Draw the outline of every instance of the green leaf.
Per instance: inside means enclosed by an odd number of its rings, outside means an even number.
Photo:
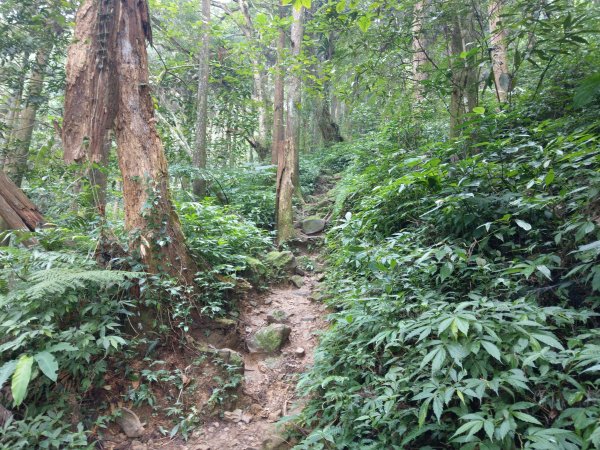
[[[16,359],[5,363],[0,369],[0,389],[1,389],[6,381],[7,381],[14,371],[17,363]]]
[[[538,271],[544,275],[547,279],[552,280],[551,276],[551,272],[546,265],[539,265],[536,267]]]
[[[42,372],[50,379],[55,382],[57,381],[58,365],[55,356],[48,352],[42,352],[35,355],[34,358],[38,364]]]
[[[524,221],[519,219],[515,219],[516,224],[520,227],[526,231],[527,231],[531,230],[532,226],[528,223]]]
[[[499,361],[501,361],[501,355],[500,351],[496,345],[488,341],[484,340],[480,341],[482,345],[488,353],[489,354],[493,357]]]
[[[534,424],[541,425],[543,424],[539,421],[539,420],[532,416],[528,414],[517,411],[513,411],[512,414],[513,416],[522,421]]]
[[[346,8],[346,0],[340,0],[336,5],[336,10],[338,13],[342,13]]]
[[[546,175],[544,179],[546,186],[550,185],[554,180],[555,178],[555,174],[553,170],[551,169]]]
[[[368,30],[371,24],[371,19],[369,16],[365,15],[359,18],[357,22],[361,31],[366,33]]]
[[[487,110],[483,107],[479,106],[472,108],[473,113],[483,115],[486,111]]]
[[[540,334],[532,334],[532,337],[550,346],[560,350],[564,350],[564,348],[560,342],[553,336],[552,335]]]
[[[11,389],[12,391],[14,407],[20,405],[26,396],[27,389],[32,373],[32,366],[34,359],[33,357],[26,355],[22,355],[17,362],[14,373],[12,377]]]

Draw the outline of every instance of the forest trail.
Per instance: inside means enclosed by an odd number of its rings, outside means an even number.
[[[324,278],[319,245],[312,245],[323,237],[322,232],[307,236],[299,228],[299,249],[296,256],[309,260],[316,270],[308,272],[300,271],[302,281],[300,287],[289,281],[270,287],[266,293],[252,293],[241,301],[239,322],[246,347],[240,351],[244,361],[244,379],[239,398],[233,409],[225,412],[222,418],[208,421],[195,431],[197,437],[188,442],[186,448],[190,450],[270,450],[291,448],[293,443],[287,442],[277,424],[282,417],[296,415],[304,404],[296,394],[296,387],[300,374],[306,372],[313,363],[314,352],[318,344],[318,333],[327,326],[326,318],[327,310],[326,305],[314,299]],[[277,354],[254,353],[247,350],[248,344],[256,332],[271,323],[280,323],[291,328],[289,339]],[[304,205],[303,217],[308,217],[316,205],[323,205],[334,182],[326,177],[320,177],[312,202]]]
[[[295,390],[299,374],[306,371],[313,361],[313,354],[318,342],[317,333],[325,327],[325,305],[311,301],[311,295],[318,286],[317,275],[304,276],[304,285],[299,288],[291,286],[280,286],[270,289],[266,294],[250,296],[242,303],[240,321],[247,340],[259,329],[267,325],[269,315],[276,311],[284,311],[288,318],[281,321],[291,328],[289,339],[279,354],[273,355],[246,352],[242,353],[245,362],[244,379],[240,397],[232,411],[225,412],[223,418],[211,420],[201,426],[195,433],[198,437],[189,441],[186,446],[190,450],[212,450],[225,449],[238,450],[290,448],[278,432],[276,423],[282,416],[293,415],[302,402],[295,394]]]

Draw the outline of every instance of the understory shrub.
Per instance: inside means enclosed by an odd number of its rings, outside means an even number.
[[[534,120],[523,106],[519,111],[474,119],[468,139],[443,143],[425,143],[416,150],[399,149],[383,132],[348,145],[348,152],[359,152],[337,189],[336,213],[340,223],[328,234],[332,327],[322,337],[313,368],[301,381],[299,390],[312,398],[299,420],[310,431],[297,448],[380,449],[441,448],[482,449],[587,449],[600,447],[600,338],[598,312],[600,305],[600,125],[593,112],[554,120]]]

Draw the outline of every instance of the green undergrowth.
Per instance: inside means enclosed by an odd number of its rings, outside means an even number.
[[[336,191],[337,226],[328,234],[330,307],[334,308],[331,327],[322,337],[313,368],[300,382],[300,391],[312,399],[298,420],[309,431],[297,448],[375,449],[444,448],[479,449],[587,449],[600,447],[600,318],[600,125],[596,111],[582,111],[549,119],[540,116],[538,103],[534,112],[522,107],[513,112],[475,116],[460,141],[427,143],[413,150],[400,149],[395,138],[384,131],[345,146],[347,153],[356,155]]]
[[[102,252],[103,266],[96,261],[99,231],[92,223],[73,217],[55,220],[53,226],[34,233],[13,232],[9,236],[9,244],[0,250],[0,405],[12,412],[12,418],[0,428],[0,449],[65,448],[94,448],[92,429],[102,429],[112,418],[104,415],[107,379],[123,377],[131,364],[168,342],[186,342],[186,334],[194,326],[193,311],[205,317],[214,317],[236,314],[238,290],[262,286],[270,275],[261,261],[272,246],[270,235],[250,221],[242,218],[234,207],[188,202],[177,206],[190,251],[203,265],[196,277],[199,293],[193,296],[166,275],[148,275],[138,261],[119,252],[113,254]],[[175,421],[167,434],[187,433],[192,423],[198,422],[200,408],[192,409],[175,397],[169,415]],[[236,373],[224,371],[216,398],[224,398],[240,379]],[[143,383],[133,392],[111,392],[125,402],[144,400]],[[127,249],[127,237],[119,234],[115,243]],[[150,333],[139,333],[140,325],[152,324]],[[175,383],[165,379],[161,384]]]

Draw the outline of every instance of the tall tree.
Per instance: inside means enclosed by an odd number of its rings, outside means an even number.
[[[149,87],[146,39],[151,43],[152,38],[148,5],[145,0],[84,0],[77,13],[74,43],[70,46],[67,63],[67,85],[65,97],[65,114],[62,134],[65,161],[99,161],[107,131],[114,126],[117,145],[119,166],[122,174],[126,229],[130,232],[131,249],[137,251],[150,272],[164,271],[184,283],[192,286],[197,267],[186,247],[179,220],[170,200],[167,165],[162,145],[156,129],[153,105]]]
[[[208,90],[210,67],[210,0],[202,0],[202,35],[201,46],[198,57],[198,78],[197,109],[195,144],[193,155],[193,163],[195,168],[202,170],[206,168],[207,156],[207,133],[208,111]],[[193,185],[193,192],[196,197],[203,198],[206,194],[206,181],[202,175],[195,178]]]
[[[36,59],[31,71],[25,105],[18,118],[13,120],[13,131],[6,157],[4,170],[11,179],[17,186],[21,186],[22,181],[26,171],[28,156],[36,120],[37,112],[41,102],[41,94],[43,89],[46,67],[51,51],[51,47],[41,47],[36,54]]]
[[[490,53],[496,94],[499,102],[503,103],[507,101],[509,93],[511,89],[511,78],[509,70],[507,48],[507,32],[501,23],[501,16],[504,0],[490,0],[488,11],[488,16],[490,36]]]
[[[425,39],[423,29],[424,0],[419,0],[415,3],[414,10],[414,15],[412,29],[412,49],[413,53],[412,58],[412,76],[414,84],[414,96],[416,101],[419,102],[423,101],[424,97],[423,90],[423,83],[427,78],[427,74],[422,70],[427,60],[427,56],[425,48]]]
[[[339,126],[333,119],[331,111],[331,95],[332,87],[328,74],[323,81],[321,102],[317,112],[317,116],[318,126],[322,136],[324,145],[329,146],[333,144],[344,140],[340,132]],[[333,57],[335,33],[330,32],[326,40],[326,48],[321,62],[331,62]]]
[[[280,245],[294,236],[292,199],[295,193],[299,191],[298,158],[300,116],[299,112],[301,99],[301,74],[296,71],[288,76],[287,109],[287,121],[285,131],[285,141],[279,148],[276,193],[276,203],[277,240]],[[303,31],[303,23],[304,7],[292,8],[291,49],[292,56],[298,57],[300,53]]]
[[[250,44],[252,45],[251,52],[251,59],[253,82],[253,93],[252,98],[257,109],[258,115],[258,126],[252,144],[261,159],[265,159],[269,152],[268,121],[268,117],[267,113],[269,101],[266,91],[266,72],[260,58],[262,51],[258,36],[250,13],[248,2],[245,0],[238,0],[240,9],[244,18],[244,22],[241,26],[242,31]]]
[[[273,122],[271,158],[273,164],[277,164],[281,146],[282,146],[285,138],[284,115],[284,75],[283,64],[285,45],[285,31],[281,23],[285,16],[284,5],[279,5],[279,29],[277,41],[277,61],[274,80]]]

